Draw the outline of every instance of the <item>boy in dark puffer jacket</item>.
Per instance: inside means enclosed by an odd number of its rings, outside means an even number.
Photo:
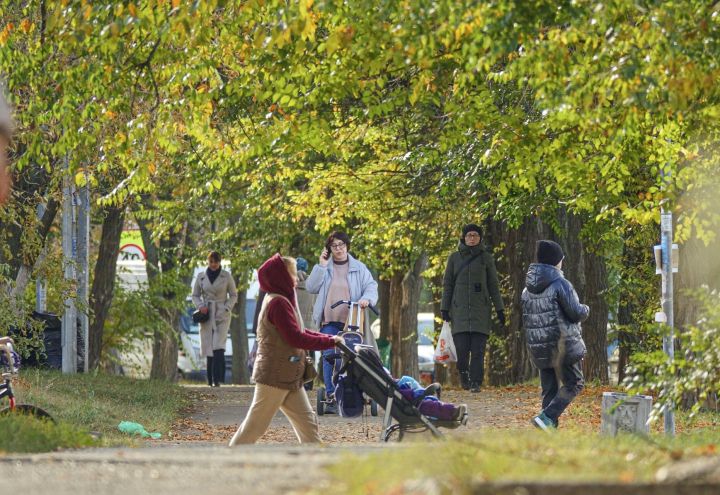
[[[522,293],[523,323],[532,361],[540,371],[542,394],[542,412],[532,419],[532,424],[546,432],[557,427],[559,417],[584,387],[584,382],[581,363],[586,351],[582,336],[580,323],[589,317],[589,307],[581,303],[571,283],[564,278],[561,269],[564,256],[562,249],[557,243],[549,240],[539,240],[536,245],[536,262],[530,265],[526,278],[526,287]]]

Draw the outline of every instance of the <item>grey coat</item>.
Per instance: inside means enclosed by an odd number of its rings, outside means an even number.
[[[348,283],[351,301],[358,301],[366,298],[373,306],[377,304],[378,296],[378,285],[367,268],[364,264],[348,254],[349,261],[348,274]],[[305,281],[305,289],[312,294],[318,294],[314,304],[312,318],[314,324],[320,329],[328,292],[333,274],[333,263],[331,258],[328,265],[324,267],[318,264],[314,266],[312,272]]]
[[[521,296],[523,311],[523,323],[526,333],[527,343],[533,363],[540,369],[551,368],[564,364],[572,364],[582,359],[586,352],[580,323],[589,316],[589,307],[579,302],[578,296],[571,283],[564,278],[561,270],[551,265],[535,263],[530,265],[526,278],[526,287]]]
[[[209,308],[210,316],[208,321],[200,324],[201,357],[213,356],[213,350],[225,349],[233,308],[237,301],[238,296],[235,283],[230,273],[222,269],[216,280],[212,284],[204,271],[198,275],[193,288],[192,297],[193,303],[197,309],[205,305]]]
[[[497,311],[505,309],[500,292],[495,262],[491,253],[481,244],[471,247],[460,241],[458,250],[449,256],[443,280],[443,293],[441,307],[442,311],[448,311],[451,317],[452,334],[464,332],[477,332],[487,334],[491,334],[491,303]],[[474,255],[479,255],[468,265],[463,267]]]
[[[318,330],[318,327],[314,324],[312,316],[314,304],[317,296],[308,292],[305,287],[308,274],[303,271],[297,271],[297,277],[296,296],[300,315],[303,319],[304,327],[313,330]]]

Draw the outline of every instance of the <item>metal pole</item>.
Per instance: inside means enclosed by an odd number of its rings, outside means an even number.
[[[674,358],[674,325],[673,302],[673,275],[672,252],[672,213],[663,209],[661,213],[661,240],[662,262],[662,307],[665,315],[668,331],[663,337],[663,349],[671,362]],[[675,436],[675,427],[674,412],[672,406],[668,406],[665,410],[664,415],[664,430],[667,436]]]
[[[89,332],[89,243],[90,219],[90,196],[89,187],[86,173],[86,182],[84,186],[80,188],[78,196],[79,202],[77,232],[77,262],[79,272],[77,298],[82,310],[78,316],[80,324],[83,346],[83,368],[84,372],[88,372]]]
[[[38,276],[36,279],[36,302],[35,309],[37,313],[42,313],[46,312],[47,306],[47,293],[46,282],[44,278]],[[42,219],[45,212],[45,205],[39,204],[37,208],[37,213],[38,219]],[[43,246],[43,252],[47,249]]]
[[[64,274],[65,282],[69,285],[74,285],[76,281],[75,276],[75,261],[74,257],[75,237],[73,190],[73,179],[70,174],[67,154],[65,160],[65,168],[63,180],[63,205],[62,228],[62,241],[64,264]],[[69,291],[64,303],[65,309],[62,320],[62,372],[68,374],[76,374],[77,366],[77,321],[75,303],[75,299]]]

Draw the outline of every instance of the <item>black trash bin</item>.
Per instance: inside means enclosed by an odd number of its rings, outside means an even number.
[[[31,318],[34,320],[42,323],[43,341],[43,348],[37,348],[31,349],[30,355],[23,359],[23,366],[30,366],[62,370],[62,323],[60,317],[52,313],[39,312],[33,311]],[[77,344],[77,352],[78,356],[77,371],[83,371],[84,367],[84,348],[83,337],[80,330],[80,323],[78,319]]]

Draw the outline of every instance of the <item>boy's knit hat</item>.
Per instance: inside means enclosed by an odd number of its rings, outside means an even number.
[[[301,257],[297,257],[296,260],[296,268],[298,272],[307,272],[308,268],[308,264],[307,260]]]
[[[564,259],[564,254],[560,245],[554,241],[548,240],[539,240],[536,244],[536,259],[538,263],[546,264],[554,266]]]

